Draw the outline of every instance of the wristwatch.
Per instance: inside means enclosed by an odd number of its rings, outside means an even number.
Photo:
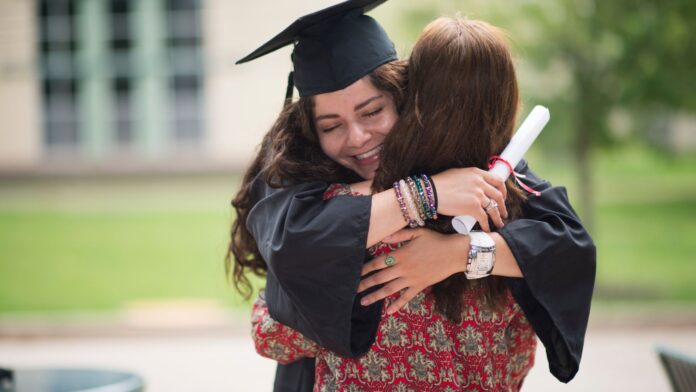
[[[494,240],[487,233],[480,231],[473,231],[469,233],[470,241],[470,248],[468,256],[467,267],[465,273],[467,279],[479,279],[490,275],[495,264],[495,251],[496,249]]]

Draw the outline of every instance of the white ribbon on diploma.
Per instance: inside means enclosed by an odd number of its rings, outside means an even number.
[[[509,144],[499,156],[504,160],[510,163],[513,169],[518,164],[550,119],[550,114],[548,109],[544,106],[536,105],[513,136]],[[466,236],[477,221],[473,216],[455,216],[451,222],[456,231]],[[489,171],[504,180],[507,180],[511,173],[509,167],[501,161],[497,161]]]

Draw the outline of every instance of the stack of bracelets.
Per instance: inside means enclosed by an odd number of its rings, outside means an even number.
[[[429,219],[437,219],[437,194],[432,179],[428,176],[424,174],[418,176],[411,176],[394,183],[393,187],[401,210],[404,218],[411,228],[425,225],[425,221]]]

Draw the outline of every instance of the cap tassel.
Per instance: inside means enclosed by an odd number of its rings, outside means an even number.
[[[290,71],[288,76],[288,80],[286,92],[285,97],[285,104],[290,103],[291,99],[292,101],[294,86],[294,72]]]

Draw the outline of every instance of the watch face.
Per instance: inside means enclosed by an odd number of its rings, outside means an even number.
[[[477,254],[476,261],[472,272],[476,274],[484,274],[490,271],[493,261],[493,252],[483,252],[479,251]]]
[[[495,263],[495,242],[485,233],[475,231],[470,233],[471,240],[468,263],[466,274],[468,279],[479,279],[490,275],[491,272]]]

